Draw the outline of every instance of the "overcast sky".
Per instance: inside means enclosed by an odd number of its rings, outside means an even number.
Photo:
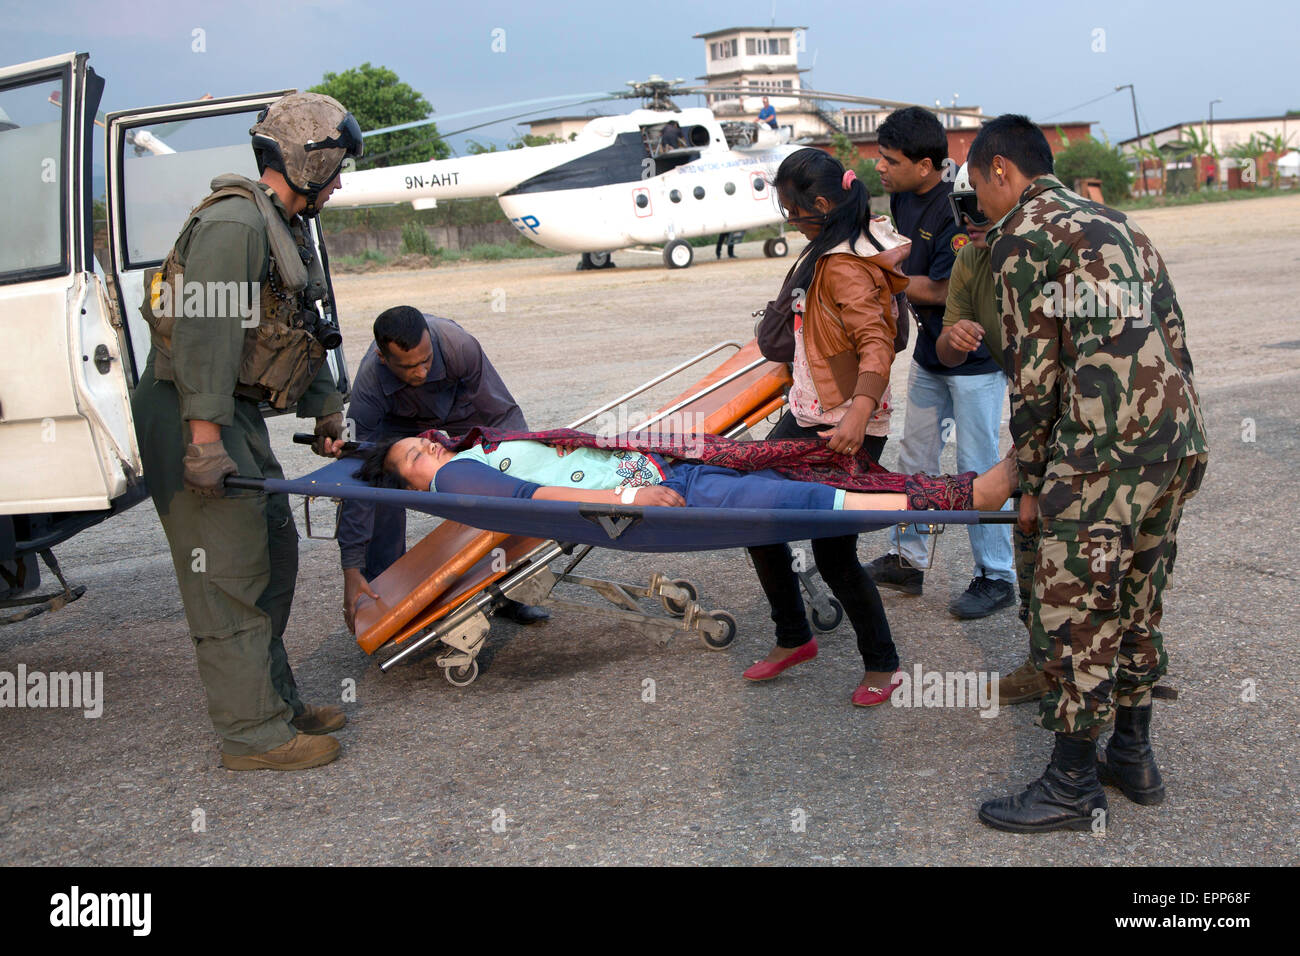
[[[614,89],[653,73],[692,81],[705,72],[704,43],[692,34],[741,25],[807,26],[804,85],[819,89],[931,104],[936,100],[982,106],[987,114],[1023,111],[1038,121],[1095,120],[1094,133],[1117,141],[1134,135],[1129,93],[1113,93],[1116,84],[1135,83],[1143,130],[1204,118],[1213,98],[1216,118],[1275,115],[1300,105],[1295,65],[1300,19],[1296,3],[1124,2],[1053,3],[863,4],[814,0],[766,2],[504,2],[440,3],[262,0],[131,0],[6,0],[0,12],[0,65],[76,50],[90,52],[92,66],[107,79],[104,110],[315,84],[323,74],[368,62],[389,67],[444,113],[534,98]],[[512,135],[508,125],[468,134],[500,143]],[[505,52],[492,52],[492,31],[504,29]],[[475,120],[444,123],[448,133]],[[199,29],[205,52],[193,51]],[[701,105],[694,97],[678,105]]]

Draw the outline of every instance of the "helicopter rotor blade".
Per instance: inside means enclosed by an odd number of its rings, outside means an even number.
[[[699,87],[675,90],[676,93],[685,94],[737,93],[753,96],[765,95],[779,98],[805,100],[821,100],[852,104],[873,105],[891,108],[903,108],[913,106],[920,106],[935,113],[971,116],[969,108],[945,107],[885,99],[877,97],[867,97],[814,90],[806,88],[788,91],[751,90],[745,87]]]
[[[429,124],[523,106],[552,103],[579,98],[586,100],[597,99],[603,100],[614,98],[604,91],[572,93],[561,96],[544,97],[445,114],[437,114],[428,118],[362,132],[363,137],[368,137],[415,128]]]

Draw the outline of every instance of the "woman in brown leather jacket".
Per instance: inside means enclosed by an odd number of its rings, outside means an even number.
[[[867,436],[868,425],[888,384],[898,320],[895,295],[908,285],[901,267],[911,245],[883,219],[871,219],[867,188],[829,154],[809,147],[788,156],[780,166],[774,183],[786,220],[811,241],[789,271],[781,296],[789,298],[794,346],[792,356],[767,356],[791,362],[793,382],[787,412],[769,434],[768,438],[825,437],[834,450],[852,454],[864,446],[877,459],[886,439]],[[895,687],[899,661],[879,593],[858,560],[856,535],[812,540],[813,555],[819,571],[854,626],[866,673],[851,698],[855,705],[870,706],[886,701]],[[787,668],[817,656],[817,645],[807,621],[789,546],[782,544],[749,549],[771,607],[778,642],[768,656],[744,672],[751,681],[771,680]]]

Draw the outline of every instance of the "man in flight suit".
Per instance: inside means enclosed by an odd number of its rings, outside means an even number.
[[[213,726],[222,741],[222,764],[229,769],[301,770],[333,761],[340,745],[328,732],[344,726],[342,709],[302,703],[282,643],[297,574],[297,534],[286,496],[224,488],[225,476],[284,477],[270,444],[260,402],[315,420],[319,454],[326,439],[342,436],[342,397],[335,387],[318,334],[331,331],[314,306],[325,291],[324,273],[306,235],[302,214],[314,215],[338,186],[344,157],[362,155],[361,133],[355,120],[334,98],[294,92],[265,109],[250,132],[260,172],[258,182],[231,173],[213,180],[213,193],[192,212],[158,274],[147,284],[143,311],[151,329],[151,349],[132,403],[146,480],[168,540]]]

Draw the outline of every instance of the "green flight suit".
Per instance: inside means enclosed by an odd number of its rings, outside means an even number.
[[[1002,320],[998,309],[989,249],[970,243],[958,250],[950,276],[943,324],[945,329],[964,319],[974,322],[984,330],[983,342],[987,347],[991,357],[1006,372]],[[1026,535],[1016,523],[1013,527],[1013,545],[1020,602],[1018,614],[1023,623],[1028,624],[1038,540],[1037,533]]]
[[[183,455],[190,438],[189,420],[210,421],[220,426],[223,445],[242,476],[283,478],[257,401],[235,395],[245,334],[239,315],[205,314],[206,304],[178,311],[170,348],[174,382],[156,378],[153,348],[131,402],[145,478],[167,536],[212,722],[226,754],[263,754],[297,735],[289,720],[304,711],[282,641],[292,602],[298,563],[296,529],[287,496],[228,490],[222,498],[206,498],[184,489]],[[176,241],[186,285],[238,282],[241,288],[261,289],[269,279],[270,256],[265,223],[253,202],[231,196],[198,213]],[[297,405],[298,417],[316,418],[341,410],[342,402],[327,365],[322,367]],[[288,214],[277,197],[273,203],[288,223]]]

